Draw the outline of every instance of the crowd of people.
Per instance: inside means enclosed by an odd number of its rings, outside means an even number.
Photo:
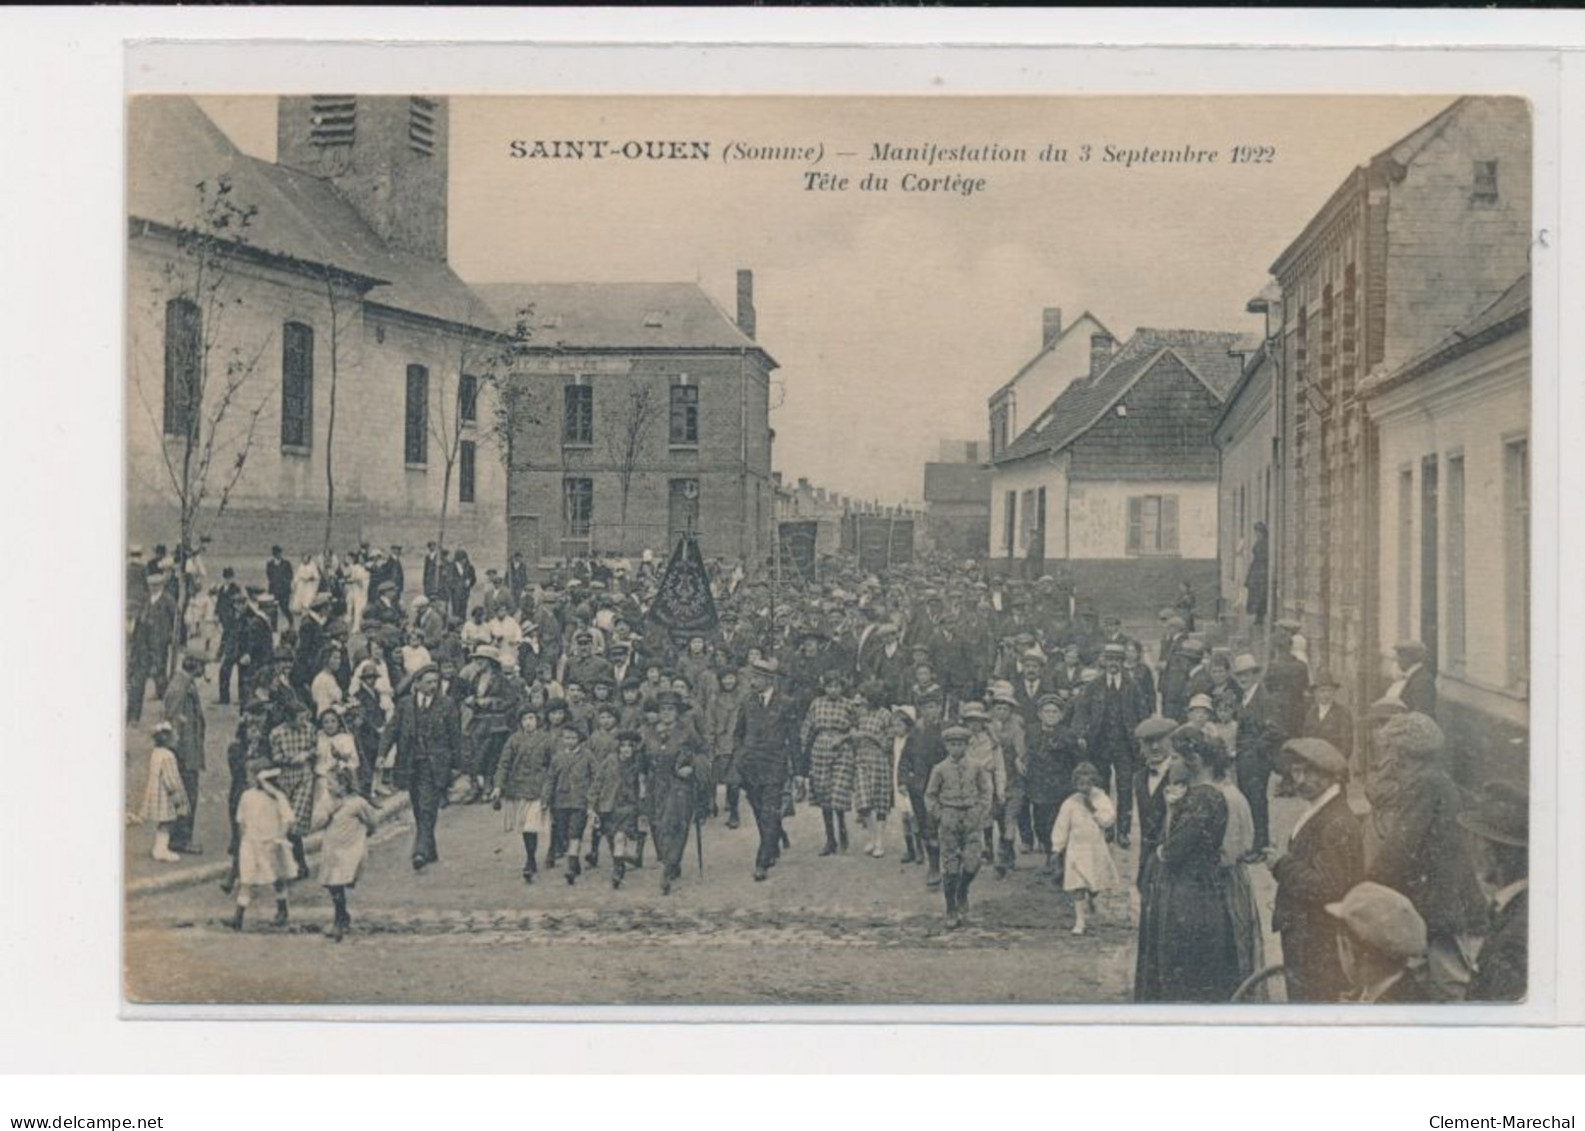
[[[438,863],[444,808],[491,804],[523,845],[522,880],[584,880],[605,851],[616,888],[652,853],[663,895],[682,882],[690,837],[709,819],[757,830],[753,880],[766,883],[790,844],[782,822],[802,804],[821,811],[821,856],[888,853],[895,814],[906,862],[918,862],[953,928],[972,919],[970,889],[984,867],[1004,877],[1024,860],[1060,879],[1079,935],[1090,929],[1098,894],[1136,883],[1140,896],[1136,1000],[1221,1001],[1264,994],[1263,972],[1280,960],[1289,1001],[1518,1000],[1525,992],[1526,803],[1523,789],[1496,781],[1468,801],[1444,768],[1432,673],[1417,642],[1400,645],[1398,673],[1357,729],[1326,672],[1311,672],[1299,624],[1280,620],[1252,639],[1231,638],[1185,583],[1159,615],[1159,641],[1089,611],[1066,579],[1005,580],[975,564],[929,558],[877,577],[838,562],[818,583],[769,583],[718,563],[709,569],[717,623],[692,630],[664,626],[654,609],[662,580],[652,562],[578,561],[544,579],[518,555],[480,580],[465,551],[427,547],[419,591],[409,593],[399,547],[291,561],[276,547],[264,567],[265,585],[242,586],[229,568],[213,591],[222,704],[236,676],[242,718],[228,747],[231,877],[239,930],[252,894],[268,888],[284,923],[290,885],[309,876],[304,837],[323,828],[322,882],[332,895],[338,941],[378,805],[396,789],[409,793],[416,829],[410,863],[418,871]],[[149,677],[164,701],[144,799],[158,860],[202,850],[191,834],[206,737],[197,681],[211,656],[188,650],[168,679],[149,651],[176,622],[157,628],[181,565],[133,550],[128,563],[129,721],[139,717]],[[1306,806],[1280,852],[1272,841],[1271,796],[1297,796]],[[1251,869],[1269,868],[1277,895],[1268,916],[1256,903]],[[1265,954],[1266,924],[1281,938],[1281,956]],[[1125,879],[1118,864],[1137,846],[1137,863]]]

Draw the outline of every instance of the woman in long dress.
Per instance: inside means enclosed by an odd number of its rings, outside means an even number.
[[[349,559],[345,569],[345,579],[344,588],[350,634],[354,636],[361,634],[362,619],[367,606],[370,573],[361,556],[354,554]]]
[[[851,701],[843,695],[844,676],[833,668],[822,675],[823,693],[811,703],[800,732],[800,746],[808,752],[810,802],[821,808],[827,839],[820,855],[828,856],[847,846],[845,814],[853,802],[854,759],[849,738],[854,722]]]
[[[1232,762],[1227,747],[1214,732],[1207,730],[1206,759],[1213,785],[1221,792],[1228,806],[1228,821],[1221,848],[1220,863],[1226,874],[1226,895],[1228,911],[1233,923],[1239,977],[1241,981],[1265,966],[1264,942],[1261,920],[1252,885],[1242,858],[1253,849],[1255,834],[1253,816],[1247,799],[1228,774]]]
[[[291,595],[290,611],[294,618],[302,617],[319,591],[322,575],[319,567],[312,554],[304,554],[301,562],[294,573]]]
[[[1157,849],[1158,865],[1145,878],[1152,888],[1143,898],[1135,992],[1137,1001],[1166,1002],[1226,1002],[1239,984],[1238,949],[1227,895],[1228,877],[1220,862],[1228,820],[1228,804],[1212,780],[1205,735],[1196,728],[1185,727],[1173,734],[1168,823],[1164,843]]]
[[[889,751],[893,730],[892,714],[883,704],[886,693],[881,681],[868,680],[858,689],[862,704],[857,710],[852,739],[854,770],[854,804],[868,838],[864,848],[865,854],[878,858],[884,856],[885,821],[893,803],[895,788]]]

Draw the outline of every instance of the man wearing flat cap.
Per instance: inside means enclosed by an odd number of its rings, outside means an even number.
[[[1522,788],[1508,781],[1493,781],[1484,786],[1473,806],[1461,813],[1459,821],[1470,838],[1475,869],[1481,888],[1490,900],[1491,918],[1489,927],[1476,959],[1476,971],[1468,987],[1467,1000],[1474,1002],[1516,1002],[1524,1000],[1527,990],[1528,916],[1528,796]]]
[[[1363,852],[1359,825],[1343,793],[1348,767],[1340,751],[1322,739],[1301,738],[1288,741],[1281,750],[1281,766],[1295,794],[1310,804],[1294,824],[1286,854],[1268,863],[1277,884],[1272,926],[1280,935],[1288,998],[1292,1002],[1338,1002],[1348,987],[1339,956],[1336,919],[1327,912],[1327,904],[1338,902],[1363,878]]]
[[[462,739],[459,709],[454,698],[441,693],[439,668],[431,663],[414,674],[411,693],[398,700],[392,720],[382,736],[378,760],[383,762],[394,746],[396,753],[393,771],[394,784],[410,792],[416,828],[412,860],[415,872],[439,860],[435,834],[439,808],[451,781],[453,767],[461,763]]]
[[[1168,810],[1167,795],[1168,776],[1172,752],[1170,738],[1179,725],[1176,721],[1161,715],[1154,715],[1137,724],[1134,733],[1140,748],[1142,766],[1136,773],[1132,791],[1140,810],[1138,882],[1143,892],[1146,866],[1155,857],[1156,849],[1164,842]]]
[[[1441,762],[1445,735],[1433,719],[1414,711],[1389,719],[1378,732],[1378,772],[1391,784],[1382,792],[1374,791],[1369,830],[1372,849],[1366,877],[1407,895],[1425,921],[1429,938],[1430,982],[1446,1000],[1461,999],[1472,974],[1470,962],[1475,937],[1484,928],[1485,906],[1469,860],[1467,842],[1458,818],[1463,805],[1461,791]]]
[[[1425,924],[1408,899],[1400,893],[1368,881],[1356,885],[1338,902],[1326,904],[1326,911],[1339,925],[1338,943],[1340,962],[1350,988],[1344,1000],[1362,1003],[1403,1004],[1433,1001],[1422,981],[1427,945]]]

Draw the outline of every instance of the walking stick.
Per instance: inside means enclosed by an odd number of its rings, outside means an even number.
[[[700,877],[704,876],[704,860],[702,840],[704,821],[702,814],[695,814],[695,838],[698,869]]]

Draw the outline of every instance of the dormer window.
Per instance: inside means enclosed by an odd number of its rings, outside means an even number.
[[[657,310],[653,310],[645,313],[643,320],[643,325],[647,328],[661,328],[664,324],[663,312]]]

